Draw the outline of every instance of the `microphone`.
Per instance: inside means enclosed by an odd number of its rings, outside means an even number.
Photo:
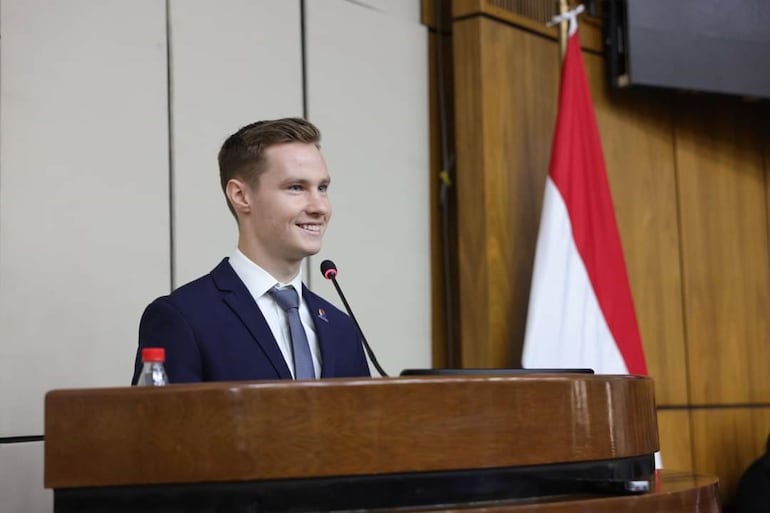
[[[362,341],[367,354],[372,363],[382,377],[389,377],[379,364],[365,337],[336,279],[338,273],[336,265],[330,260],[324,260],[320,266],[321,273],[324,277],[332,282],[347,311],[353,322],[358,334]]]

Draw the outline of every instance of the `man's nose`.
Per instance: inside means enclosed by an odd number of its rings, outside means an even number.
[[[308,212],[318,215],[323,215],[328,213],[330,209],[330,203],[328,197],[325,192],[315,191],[310,194],[308,205]]]

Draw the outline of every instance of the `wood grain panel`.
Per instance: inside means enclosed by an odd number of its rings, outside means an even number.
[[[456,513],[613,513],[622,512],[645,513],[717,513],[721,511],[718,493],[718,484],[716,478],[712,476],[680,472],[672,472],[664,471],[658,484],[650,493],[635,495],[588,497],[562,497],[551,499],[529,500],[441,510],[435,510]]]
[[[482,38],[485,153],[486,203],[487,229],[486,252],[489,269],[489,322],[491,326],[491,364],[518,365],[526,323],[530,283],[543,194],[549,163],[559,77],[559,55],[556,43],[492,20],[482,22]]]
[[[256,479],[303,478],[503,467],[598,460],[650,455],[658,448],[652,381],[647,378],[592,376],[591,375],[406,378],[371,380],[336,379],[301,382],[224,383],[145,388],[94,389],[50,392],[46,398],[45,486],[51,488],[135,484],[240,481]]]
[[[658,405],[688,403],[687,374],[681,371],[686,368],[685,338],[682,305],[682,288],[673,139],[673,123],[669,109],[669,95],[656,90],[610,90],[606,83],[603,58],[584,52],[583,56],[601,136],[610,186],[636,312],[649,372],[656,382],[656,397]]]
[[[489,19],[470,19],[454,24],[458,168],[457,172],[459,213],[458,224],[460,276],[462,364],[467,367],[487,367],[519,365],[538,224],[550,151],[550,143],[555,113],[559,66],[558,45],[554,42]]]
[[[492,360],[489,349],[491,334],[487,315],[490,307],[489,274],[486,254],[487,224],[485,207],[486,199],[485,134],[483,117],[481,31],[484,20],[472,19],[453,24],[453,44],[455,95],[455,136],[457,157],[456,172],[458,210],[458,266],[461,367],[479,367],[500,365]]]
[[[748,466],[765,452],[767,438],[770,433],[770,406],[761,408],[729,408],[694,410],[692,414],[694,453],[694,469],[698,472],[705,472],[719,476],[721,494],[724,502],[728,503],[742,474]]]
[[[691,424],[690,413],[689,409],[675,410],[659,410],[657,414],[660,444],[660,454],[663,466],[666,470],[690,470],[694,468],[693,464]]]
[[[682,96],[677,114],[676,139],[676,159],[681,210],[685,318],[688,344],[691,401],[696,404],[715,403],[770,402],[770,375],[767,371],[767,363],[770,359],[770,322],[767,313],[770,309],[770,282],[768,246],[768,225],[761,127],[750,105],[733,98]]]

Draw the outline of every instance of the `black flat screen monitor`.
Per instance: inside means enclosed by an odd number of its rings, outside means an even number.
[[[608,68],[612,84],[618,86],[640,85],[765,98],[770,97],[770,0],[609,0],[605,5],[606,13],[605,34]]]

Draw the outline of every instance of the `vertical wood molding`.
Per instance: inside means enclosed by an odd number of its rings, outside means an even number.
[[[519,365],[524,332],[532,267],[545,179],[547,175],[558,85],[558,47],[555,41],[522,31],[518,31],[500,22],[484,18],[473,18],[454,22],[458,170],[458,217],[461,339],[464,367],[503,367]]]

